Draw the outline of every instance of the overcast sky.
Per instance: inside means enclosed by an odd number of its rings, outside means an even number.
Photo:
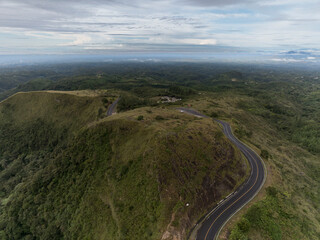
[[[153,1],[141,0],[46,0],[0,0],[0,54],[57,53],[93,53],[142,52],[155,53],[164,52],[168,53],[181,52],[209,52],[230,51],[287,50],[304,48],[313,49],[320,49],[320,0],[157,0]]]

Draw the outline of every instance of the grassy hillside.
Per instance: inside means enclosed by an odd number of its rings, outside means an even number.
[[[16,104],[10,104],[19,94],[0,104],[1,140],[0,158],[1,182],[5,183],[0,195],[3,209],[9,209],[11,198],[20,188],[25,191],[26,182],[32,182],[36,173],[50,162],[55,162],[61,156],[65,159],[79,159],[75,169],[86,159],[91,159],[97,151],[83,148],[83,157],[72,155],[78,151],[74,144],[96,142],[93,136],[98,136],[108,129],[102,139],[108,141],[103,149],[112,149],[105,156],[114,160],[107,176],[108,187],[104,190],[114,223],[108,226],[108,233],[114,232],[113,238],[124,238],[133,234],[130,226],[140,221],[149,222],[140,228],[140,239],[157,239],[166,236],[178,235],[191,227],[193,222],[205,211],[206,206],[214,204],[219,195],[225,195],[221,190],[233,187],[211,186],[213,180],[241,182],[241,168],[231,181],[224,177],[231,175],[233,165],[229,162],[224,166],[217,165],[214,159],[223,159],[225,155],[213,155],[225,141],[216,125],[209,120],[201,120],[178,113],[174,108],[180,106],[191,106],[210,116],[226,120],[231,124],[236,136],[260,153],[268,168],[266,185],[251,204],[239,212],[225,228],[221,238],[244,239],[320,239],[319,201],[320,197],[319,179],[320,139],[320,95],[319,72],[289,67],[248,65],[171,63],[167,64],[126,64],[83,65],[83,71],[68,71],[70,75],[53,79],[37,79],[0,94],[0,100],[18,91],[42,90],[117,89],[110,92],[70,91],[68,97],[74,99],[60,106],[55,96],[48,102],[46,93],[37,100],[33,95],[26,102],[24,94]],[[158,194],[156,204],[158,213],[149,218],[141,213],[134,214],[134,207],[122,202],[126,193],[119,194],[126,187],[111,179],[120,178],[119,182],[128,185],[134,194],[145,196],[130,182],[141,185],[131,179],[126,182],[116,170],[123,168],[126,177],[134,164],[120,165],[140,158],[138,154],[145,156],[140,163],[154,164],[137,170],[135,176],[140,176],[142,172],[151,174],[141,180],[150,187],[153,180],[158,188],[157,192],[145,187],[147,193]],[[0,234],[8,234],[15,229],[24,229],[30,235],[30,222],[26,226],[20,223],[27,212],[12,211],[5,214],[2,209]],[[69,219],[75,214],[64,215],[60,213],[61,218],[48,221],[44,216],[43,224],[55,222],[55,227],[64,234],[69,231],[86,231],[83,225],[76,223],[75,227],[71,230],[71,219],[61,223],[59,219]],[[117,106],[120,113],[104,120],[106,107],[119,95],[123,96]],[[183,100],[174,103],[159,103],[160,96],[174,96]],[[190,198],[198,202],[199,209],[185,205]],[[19,224],[6,231],[7,219]],[[225,170],[216,172],[215,179],[213,169],[207,170],[211,164]],[[120,141],[113,132],[122,132],[125,128],[133,131],[123,133]],[[143,212],[150,212],[153,208],[144,202]],[[190,157],[190,149],[197,149],[198,155]],[[206,157],[202,152],[213,157],[206,166]],[[160,235],[151,237],[141,236],[152,232]],[[214,148],[211,153],[206,147],[206,141]],[[88,195],[85,186],[80,192],[84,196]],[[146,220],[133,221],[139,216]],[[106,228],[101,226],[101,236]],[[229,150],[225,148],[222,152],[226,154]],[[157,176],[155,181],[149,176]],[[127,217],[131,222],[123,222]],[[75,203],[69,203],[73,206],[80,206]],[[69,202],[67,198],[60,203]],[[178,160],[187,159],[187,163]],[[192,177],[194,172],[200,175]],[[132,211],[122,210],[126,207]],[[205,189],[213,189],[210,193]],[[156,161],[152,156],[158,156]],[[199,163],[196,168],[193,163]],[[14,206],[24,206],[20,203]]]
[[[226,195],[245,179],[248,170],[245,161],[237,150],[232,147],[223,135],[220,128],[210,119],[200,119],[180,113],[174,109],[145,107],[117,114],[107,118],[103,116],[107,107],[116,96],[108,92],[99,92],[95,94],[70,94],[50,92],[18,93],[0,104],[0,180],[1,184],[0,193],[0,239],[167,239],[181,236],[186,237],[186,232],[207,209]]]
[[[263,189],[258,201],[239,213],[234,223],[228,225],[220,239],[243,239],[271,239],[275,240],[286,239],[320,239],[319,203],[320,195],[319,181],[320,177],[319,148],[319,120],[315,116],[319,114],[318,107],[319,96],[316,89],[301,90],[299,86],[292,87],[292,85],[277,83],[276,89],[267,85],[266,89],[257,94],[253,95],[248,86],[246,93],[234,90],[212,93],[204,93],[199,97],[186,103],[202,111],[228,121],[232,124],[235,135],[248,144],[260,154],[268,166],[268,177],[265,188]],[[290,96],[287,92],[295,92],[301,92],[300,98]]]

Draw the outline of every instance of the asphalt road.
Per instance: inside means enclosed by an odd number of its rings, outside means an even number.
[[[109,116],[110,116],[115,112],[115,108],[117,104],[120,99],[121,98],[117,98],[110,106],[107,111],[106,115]]]
[[[229,219],[246,204],[257,194],[263,185],[265,180],[265,169],[264,164],[262,160],[254,151],[244,144],[237,139],[232,133],[230,125],[226,122],[220,120],[214,119],[222,125],[224,133],[229,140],[238,147],[243,154],[247,158],[251,168],[251,173],[246,183],[243,185],[207,214],[204,219],[199,225],[201,225],[195,229],[198,229],[196,236],[196,240],[213,240],[217,238],[219,234],[220,230]],[[180,111],[200,117],[208,117],[200,113],[195,110],[184,108],[179,108]]]

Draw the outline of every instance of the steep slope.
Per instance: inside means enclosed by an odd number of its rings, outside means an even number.
[[[163,108],[142,108],[103,118],[100,113],[108,106],[104,103],[112,101],[112,94],[81,96],[59,93],[38,92],[17,94],[0,104],[0,167],[1,195],[0,236],[4,239],[170,239],[181,239],[186,236],[186,232],[207,209],[230,192],[245,179],[247,172],[246,162],[241,155],[226,139],[217,125],[211,119],[200,119],[182,114],[177,111]]]
[[[255,150],[264,160],[268,169],[268,177],[264,188],[255,200],[259,201],[249,204],[249,208],[243,209],[223,231],[220,239],[271,239],[275,240],[296,239],[320,239],[320,233],[319,203],[320,195],[319,181],[320,173],[320,156],[317,143],[319,134],[317,120],[319,97],[311,101],[297,103],[296,98],[286,97],[285,93],[279,96],[278,91],[270,91],[261,96],[247,96],[236,91],[208,94],[197,99],[186,103],[203,112],[211,113],[220,119],[224,119],[231,124],[236,136]],[[299,140],[288,138],[293,132],[302,136]],[[288,87],[288,91],[301,91],[300,86],[296,89]],[[299,113],[305,118],[309,117],[308,121],[299,118]],[[315,96],[315,92],[311,92],[311,96]]]

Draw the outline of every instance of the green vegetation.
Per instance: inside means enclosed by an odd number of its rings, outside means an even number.
[[[138,121],[144,120],[142,119],[144,118],[143,115],[139,115],[137,118]]]
[[[263,149],[262,148],[260,155],[262,158],[268,160],[268,159],[270,156],[269,152],[267,150]]]
[[[315,236],[312,232],[312,228],[315,226],[310,225],[306,218],[306,217],[295,214],[294,204],[290,198],[292,197],[286,193],[282,193],[273,187],[267,187],[267,197],[263,200],[253,205],[237,224],[230,234],[230,240],[248,239],[247,235],[250,231],[252,232],[257,231],[261,234],[261,238],[276,240],[280,240],[291,236],[292,239],[302,239],[306,237],[312,240]]]
[[[222,135],[217,125],[211,119],[200,119],[172,110],[160,108],[142,108],[117,114],[111,117],[101,119],[99,109],[107,109],[106,103],[111,103],[114,95],[106,92],[100,94],[86,95],[41,92],[17,94],[0,104],[0,115],[1,146],[0,153],[1,179],[0,233],[3,239],[156,239],[160,239],[170,226],[179,231],[184,231],[198,219],[207,209],[226,195],[246,178],[246,166],[238,150],[234,149]],[[154,120],[161,117],[161,121]],[[142,117],[143,121],[136,120]]]
[[[229,231],[233,239],[318,239],[320,235],[319,202],[320,197],[319,178],[320,163],[319,159],[320,153],[318,149],[319,121],[316,117],[320,112],[316,99],[311,100],[307,95],[314,95],[314,91],[318,91],[320,85],[313,85],[311,89],[308,83],[296,86],[294,82],[284,84],[278,82],[274,83],[264,84],[264,90],[261,90],[259,84],[255,84],[254,88],[259,88],[259,95],[253,95],[253,87],[247,86],[246,93],[239,90],[231,90],[209,93],[197,99],[190,100],[186,104],[207,113],[215,112],[219,114],[219,118],[224,119],[232,123],[233,129],[236,136],[254,148],[266,162],[269,170],[267,184],[277,188],[277,195],[273,198],[269,196],[252,206],[245,215],[245,220],[240,220],[240,225],[247,223],[251,227],[243,231],[238,224]],[[300,98],[292,98],[288,92],[295,91],[300,93]],[[308,137],[304,137],[306,133],[305,129],[313,129],[308,131]],[[306,98],[310,99],[307,103],[302,101]],[[280,95],[276,92],[283,89]],[[311,106],[312,112],[306,105]],[[269,105],[265,107],[268,101]],[[282,88],[281,85],[287,86]]]
[[[130,95],[126,93],[125,93],[123,94],[122,94],[121,98],[118,103],[117,109],[120,111],[132,110],[132,109],[148,105],[151,105],[151,102],[147,100],[143,99],[140,98],[133,95]]]
[[[181,114],[174,109],[178,106],[192,107],[209,116],[230,122],[235,135],[254,149],[266,162],[268,169],[267,187],[261,190],[260,199],[249,208],[235,225],[230,226],[224,235],[234,239],[320,239],[320,185],[320,93],[319,72],[275,66],[271,67],[217,64],[160,63],[124,64],[92,64],[62,67],[63,71],[59,73],[55,67],[35,72],[15,73],[8,71],[3,74],[0,100],[18,91],[49,90],[109,89],[90,95],[40,93],[18,94],[0,104],[0,179],[3,186],[0,190],[1,207],[0,212],[0,238],[51,239],[71,238],[92,239],[136,239],[161,239],[163,233],[167,231],[169,238],[180,232],[184,237],[197,219],[245,178],[244,166],[240,164],[240,155],[228,143],[216,124],[209,119],[200,119]],[[105,118],[106,109],[119,95],[118,114]],[[183,100],[173,103],[160,103],[161,96],[177,97]],[[8,83],[11,75],[15,78],[14,84]]]

